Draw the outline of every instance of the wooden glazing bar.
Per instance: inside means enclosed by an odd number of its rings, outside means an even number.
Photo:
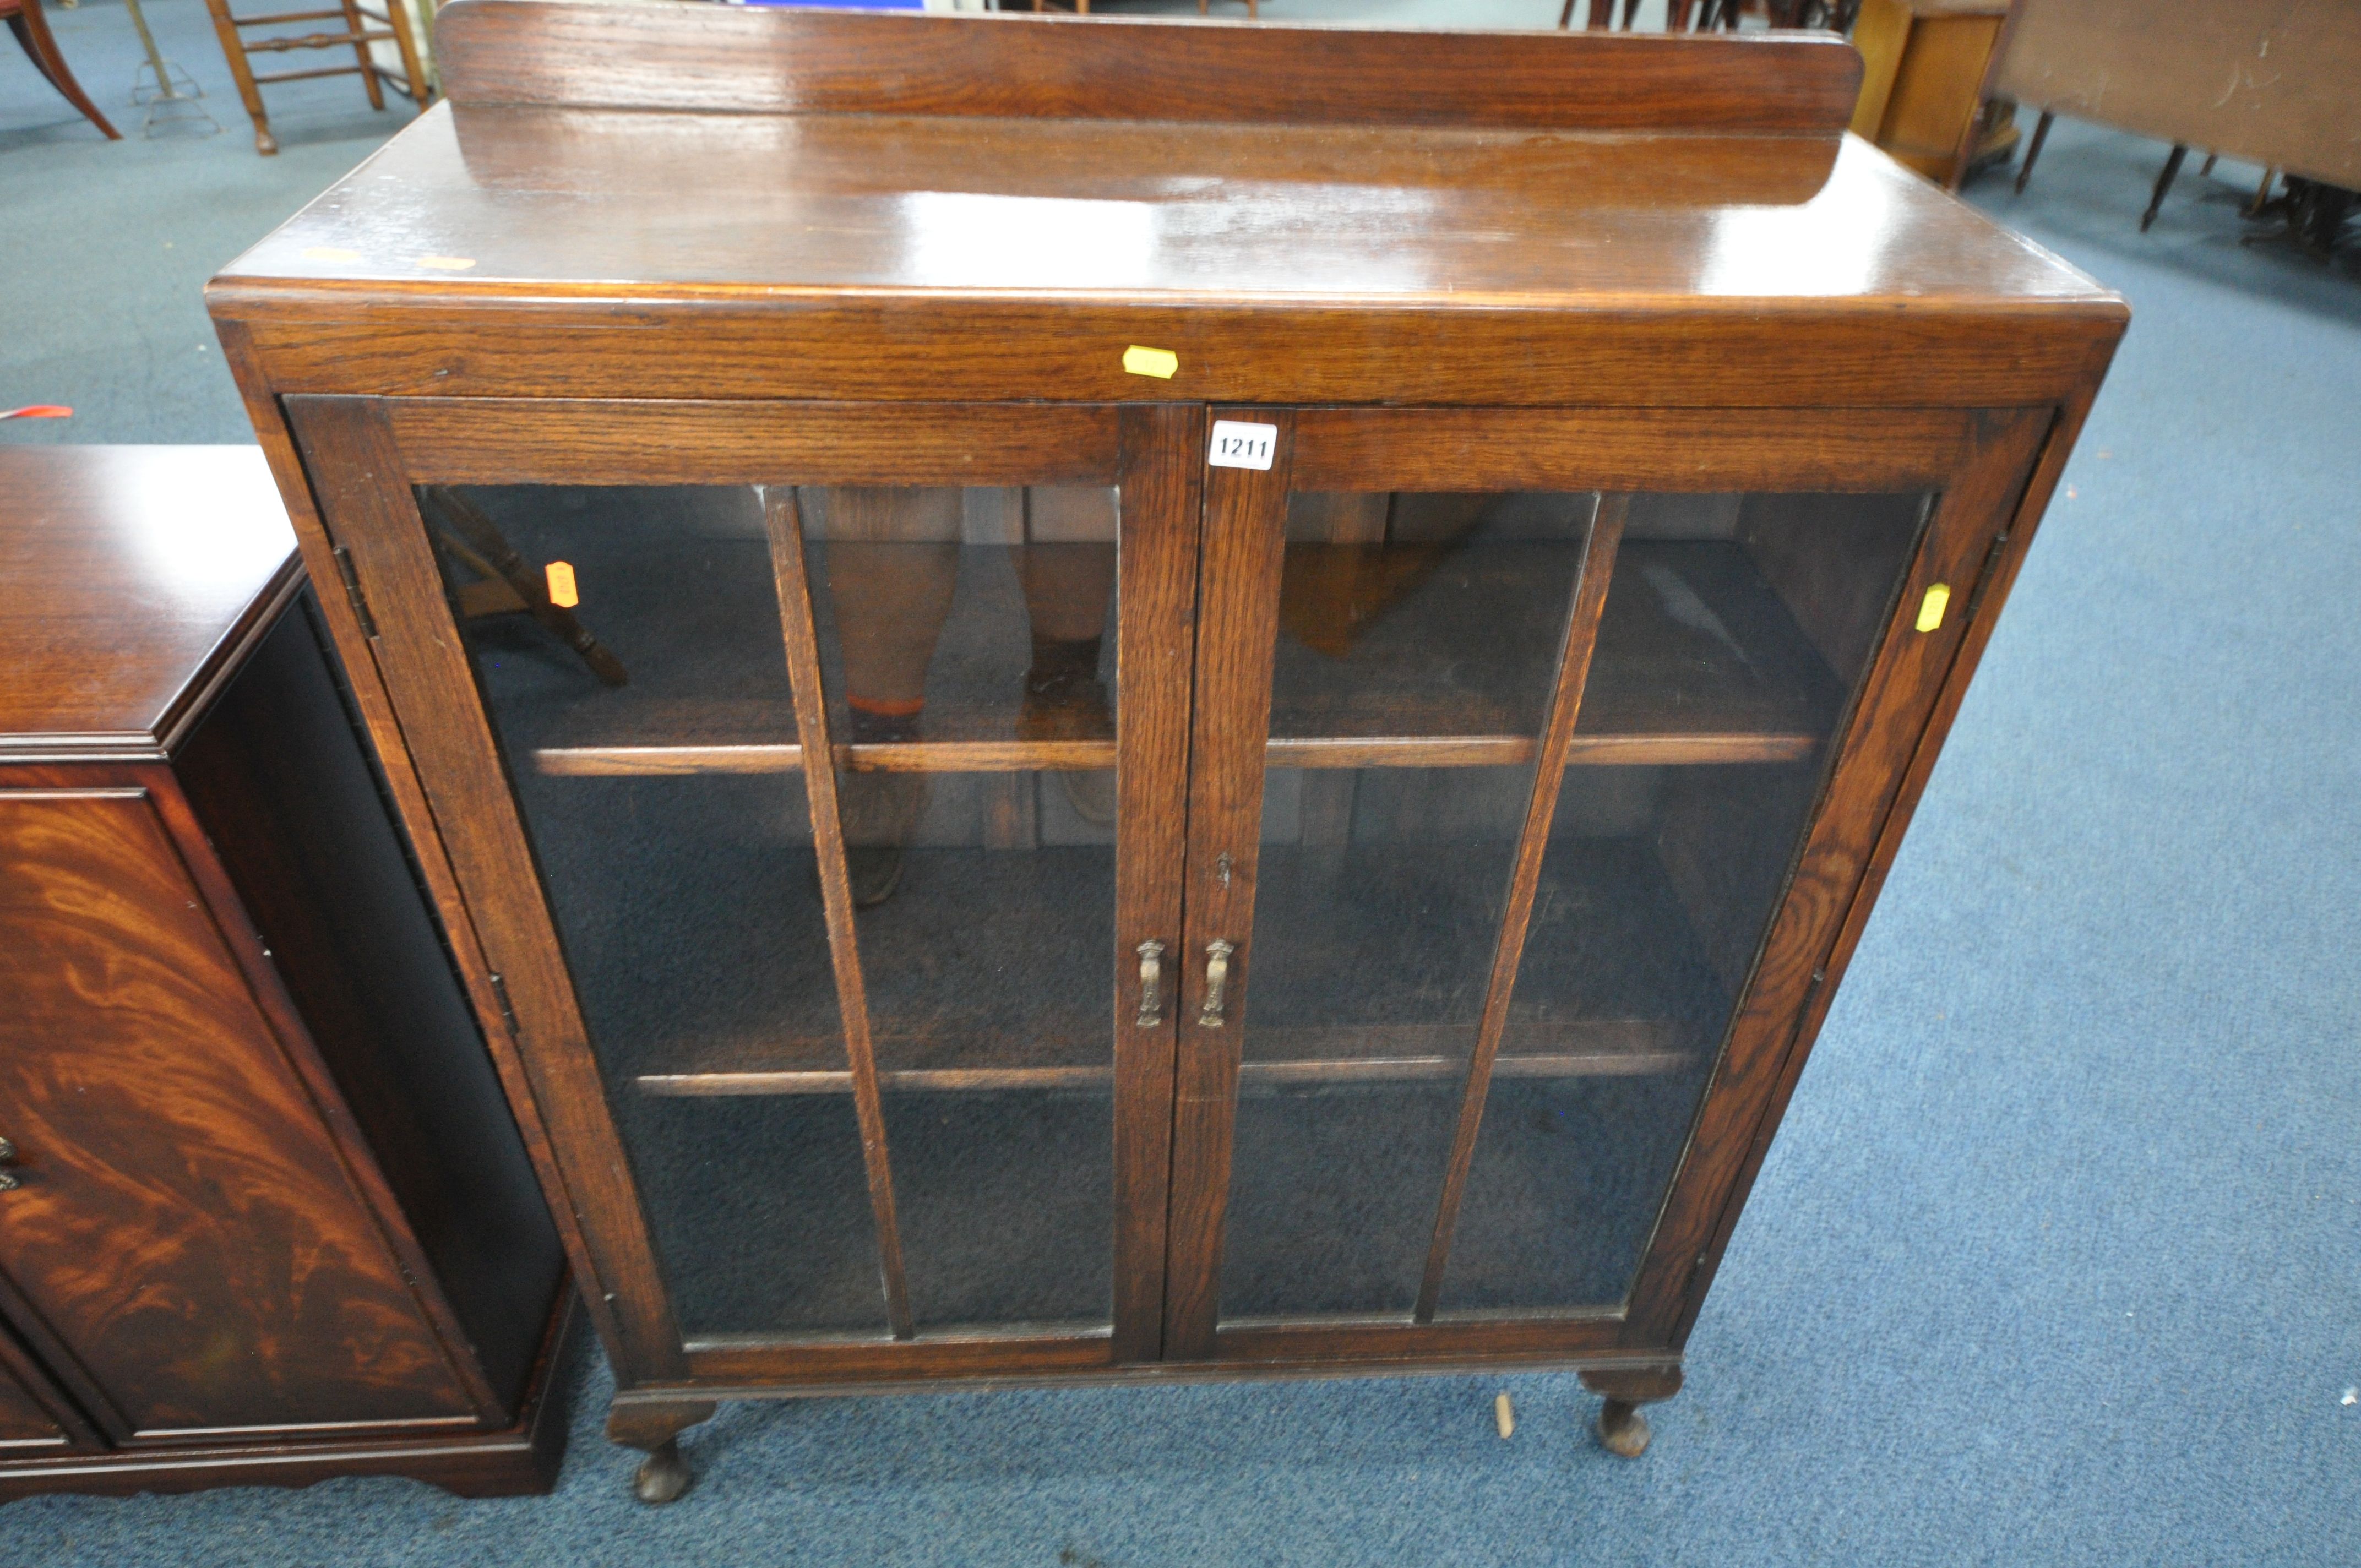
[[[1115,743],[1111,740],[845,744],[835,748],[840,770],[958,773],[1105,769],[1115,765]],[[1519,765],[1533,758],[1538,742],[1521,736],[1403,737],[1271,740],[1266,747],[1266,766],[1302,769]],[[650,776],[799,772],[803,767],[802,748],[795,744],[577,746],[543,748],[533,754],[536,770],[546,776]],[[1569,765],[1661,765],[1795,762],[1809,755],[1817,742],[1808,733],[1712,732],[1577,736],[1567,748]]]
[[[896,1339],[909,1339],[914,1332],[866,1002],[833,769],[807,771],[806,788],[844,1037],[877,1238],[889,1327]],[[823,752],[829,751],[828,716],[804,553],[803,529],[794,487],[779,485],[765,493],[765,519],[798,732],[812,739]]]
[[[783,483],[892,486],[1115,483],[1119,444],[1117,408],[1087,404],[1027,406],[1020,413],[1005,405],[965,403],[863,404],[835,401],[420,398],[391,405],[395,427],[418,472],[441,484],[720,485]]]
[[[1241,1090],[1360,1082],[1428,1081],[1461,1076],[1466,1064],[1456,1055],[1268,1061],[1241,1064],[1237,1080]],[[883,1092],[948,1092],[1104,1091],[1114,1082],[1111,1067],[1046,1067],[1005,1069],[880,1069],[876,1079]],[[851,1093],[856,1084],[853,1073],[837,1070],[752,1070],[644,1074],[634,1080],[641,1093],[665,1098],[740,1097]],[[1603,1050],[1585,1053],[1503,1054],[1496,1057],[1493,1074],[1496,1078],[1558,1078],[1646,1075],[1677,1070],[1694,1062],[1692,1052]]]
[[[1468,1066],[1465,1096],[1415,1310],[1418,1324],[1432,1322],[1481,1123],[1495,1057],[1500,1044],[1548,844],[1551,826],[1628,510],[1628,496],[1602,495],[1596,509],[1567,622],[1558,678],[1510,883],[1509,896],[1477,1039]]]

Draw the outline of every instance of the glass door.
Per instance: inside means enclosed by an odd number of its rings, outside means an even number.
[[[1262,1357],[1433,1350],[1455,1332],[1536,1347],[1613,1344],[1712,1080],[1730,1063],[1765,944],[1870,673],[1894,628],[1938,630],[1949,584],[1902,618],[1915,571],[1958,572],[1974,508],[1953,509],[1929,543],[1938,484],[1962,444],[1923,432],[1840,476],[1793,434],[1740,448],[1671,432],[1633,439],[1635,417],[1399,411],[1240,411],[1216,419],[1266,430],[1276,457],[1268,470],[1210,469],[1189,855],[1190,993],[1184,998],[1168,1354]],[[1892,701],[1924,719],[1935,685],[1926,680]]]
[[[504,798],[467,800],[468,813],[512,810],[546,907],[547,950],[537,954],[496,846],[458,869],[504,968],[564,958],[552,1004],[520,1030],[563,1099],[594,1088],[630,1185],[631,1212],[598,1215],[627,1278],[635,1248],[674,1345],[741,1374],[811,1368],[814,1347],[906,1343],[913,1355],[982,1339],[1059,1342],[1063,1363],[1152,1358],[1158,1346],[1171,1032],[1159,955],[1179,944],[1177,863],[1197,488],[1170,457],[1195,447],[1193,410],[763,409],[645,432],[664,452],[610,462],[603,448],[470,424],[464,406],[387,408],[412,483],[391,518],[330,517],[330,531],[368,555],[373,602],[403,603],[403,574],[444,603]],[[464,733],[421,762],[447,798],[469,795]],[[446,700],[426,680],[395,699],[423,711]],[[441,628],[395,627],[416,653]]]

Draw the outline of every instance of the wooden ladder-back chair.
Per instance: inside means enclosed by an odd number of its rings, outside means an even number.
[[[244,106],[255,126],[257,152],[269,156],[279,150],[261,99],[260,87],[277,82],[351,74],[360,75],[372,108],[385,108],[385,85],[423,107],[431,93],[406,10],[407,0],[383,0],[383,11],[365,7],[358,0],[341,0],[334,6],[241,16],[231,12],[230,0],[205,0]],[[352,48],[357,64],[258,74],[250,69],[249,52]],[[344,30],[245,38],[242,28],[323,20],[342,22]],[[403,68],[398,73],[375,60],[371,45],[381,40],[393,42]]]

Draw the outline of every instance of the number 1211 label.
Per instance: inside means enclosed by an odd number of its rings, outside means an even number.
[[[1278,431],[1275,425],[1217,420],[1212,425],[1208,460],[1209,466],[1268,471],[1272,466]]]

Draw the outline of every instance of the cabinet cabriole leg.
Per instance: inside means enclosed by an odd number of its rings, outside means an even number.
[[[653,1506],[671,1503],[686,1494],[695,1479],[677,1445],[678,1433],[711,1417],[717,1407],[712,1401],[686,1401],[674,1403],[617,1404],[610,1407],[607,1426],[609,1439],[620,1445],[642,1450],[646,1455],[634,1474],[631,1488],[637,1501]]]
[[[1649,1424],[1637,1407],[1642,1404],[1669,1398],[1679,1391],[1684,1378],[1678,1365],[1586,1370],[1579,1375],[1586,1387],[1606,1397],[1595,1428],[1602,1447],[1623,1458],[1637,1458],[1647,1450],[1652,1437]]]

